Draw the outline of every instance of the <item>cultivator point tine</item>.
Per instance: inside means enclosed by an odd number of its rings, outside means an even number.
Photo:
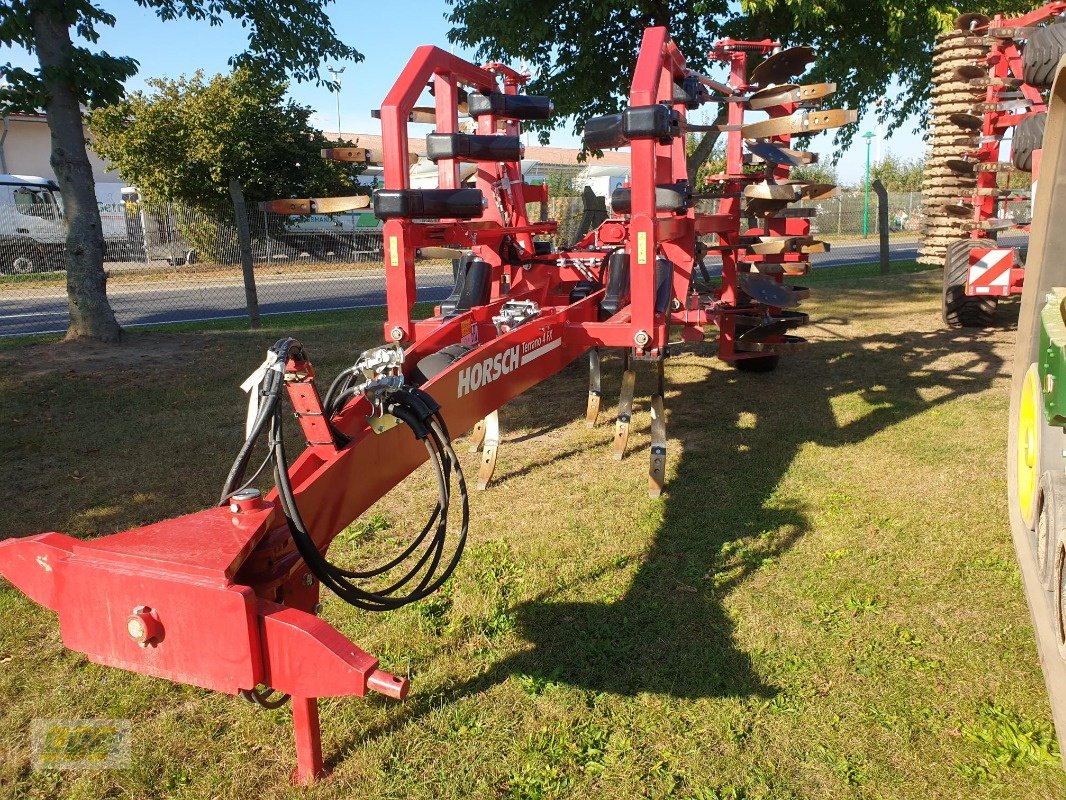
[[[476,486],[478,490],[485,490],[490,482],[495,470],[500,439],[499,428],[498,412],[494,411],[484,418],[484,436],[482,453]]]
[[[761,110],[792,103],[811,103],[829,96],[836,92],[836,83],[819,83],[805,85],[783,84],[758,91],[749,97],[748,104],[752,110]]]
[[[329,148],[320,150],[323,159],[353,163],[363,163],[371,165],[382,165],[384,161],[384,154],[382,150],[378,150],[359,147],[352,147],[348,148]],[[409,166],[413,166],[420,159],[417,153],[409,152],[408,157]]]
[[[651,400],[651,436],[650,461],[648,491],[651,498],[660,497],[665,481],[666,451],[667,445],[664,407],[664,391],[665,385],[664,362],[660,360],[657,364],[657,389]]]
[[[623,360],[624,369],[620,391],[620,395],[612,455],[615,460],[620,460],[624,457],[630,432],[636,375],[631,366],[628,351]]]
[[[329,214],[340,213],[369,207],[371,202],[369,197],[365,195],[326,198],[307,198],[303,199],[291,198],[260,202],[258,208],[264,212],[281,215],[295,215],[308,216],[314,214]]]
[[[479,452],[485,439],[486,431],[486,421],[483,419],[478,421],[472,430],[469,448],[469,452],[474,453]]]
[[[800,199],[801,193],[800,187],[793,184],[779,184],[768,182],[750,184],[743,189],[743,193],[746,198],[757,200],[762,200],[792,202]]]
[[[416,253],[417,257],[425,259],[455,259],[460,258],[471,253],[472,251],[446,247],[432,246],[429,247],[419,248]]]
[[[813,201],[819,201],[837,198],[840,196],[840,190],[838,186],[832,184],[814,183],[798,184],[801,188],[801,198]]]
[[[589,392],[586,413],[586,426],[591,429],[596,425],[601,407],[601,357],[599,348],[593,348],[589,353],[589,366],[590,370],[589,385]]]
[[[843,126],[857,121],[857,111],[844,109],[804,111],[793,115],[774,118],[741,126],[742,137],[749,139],[759,139],[787,135],[800,135],[814,133]]]

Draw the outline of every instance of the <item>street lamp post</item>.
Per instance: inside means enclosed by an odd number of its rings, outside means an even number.
[[[346,67],[337,68],[327,65],[326,68],[331,74],[336,85],[337,101],[337,126],[338,142],[341,137],[341,105],[340,100],[341,76],[344,72]]]
[[[869,226],[870,190],[870,173],[871,163],[870,159],[872,139],[876,136],[872,131],[863,134],[866,141],[866,159],[865,182],[864,212],[863,225],[863,238],[868,238]]]

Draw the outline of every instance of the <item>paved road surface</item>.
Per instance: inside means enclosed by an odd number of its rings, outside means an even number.
[[[244,285],[238,280],[223,279],[209,282],[171,283],[149,283],[139,286],[116,285],[108,293],[120,324],[127,326],[243,317],[245,313]],[[383,305],[385,297],[381,273],[339,273],[318,273],[311,277],[271,276],[257,281],[261,314],[274,314],[316,310],[332,310]],[[27,289],[26,293],[0,298],[0,336],[65,331],[68,319],[65,289],[57,288],[37,290]],[[812,260],[816,268],[878,260],[877,241],[867,243],[843,246],[829,253],[816,255]],[[452,282],[449,270],[420,275],[418,297],[422,301],[439,301],[447,296]],[[892,259],[911,259],[917,256],[917,242],[899,242],[892,245]]]

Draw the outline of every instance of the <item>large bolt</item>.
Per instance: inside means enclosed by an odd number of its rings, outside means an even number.
[[[249,488],[237,492],[230,496],[230,512],[237,513],[252,511],[260,509],[263,505],[260,491],[253,488]]]
[[[304,574],[303,581],[304,585],[309,587],[314,585],[314,580],[315,582],[314,576],[310,573]]]
[[[644,347],[650,342],[650,336],[645,330],[639,330],[634,336],[634,341],[638,347]]]
[[[390,337],[392,341],[399,342],[404,339],[404,332],[402,328],[398,326],[396,326],[391,329],[390,333]]]
[[[126,625],[128,634],[141,647],[147,647],[161,640],[164,632],[162,625],[151,609],[145,606],[137,606],[127,619]]]

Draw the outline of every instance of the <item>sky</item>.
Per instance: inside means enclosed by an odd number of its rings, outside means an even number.
[[[341,78],[341,127],[345,132],[379,133],[379,122],[370,116],[371,108],[376,110],[417,45],[434,44],[471,59],[473,54],[451,46],[447,40],[449,5],[443,0],[340,0],[326,8],[339,37],[365,55],[363,62],[333,65],[346,68]],[[115,55],[129,55],[140,63],[139,73],[127,82],[127,90],[144,89],[144,78],[160,76],[175,77],[202,69],[209,74],[228,71],[228,58],[244,49],[246,34],[237,22],[213,28],[205,23],[180,20],[164,22],[132,0],[99,0],[99,5],[118,19],[114,28],[102,28],[99,47]],[[330,132],[337,129],[337,94],[311,84],[292,84],[290,94],[297,102],[314,108],[312,123]],[[860,134],[878,130],[871,116],[860,118],[856,144],[838,157],[838,174],[843,184],[860,184],[865,171],[866,145]],[[902,158],[921,158],[923,147],[920,137],[912,132],[913,121],[908,120],[890,137],[875,137],[870,157],[891,153]],[[37,64],[28,53],[0,48],[0,59],[32,70]],[[819,153],[821,162],[831,161],[836,154],[830,134],[817,137],[810,149]],[[580,141],[570,131],[571,125],[566,123],[551,136],[553,146],[580,147]]]

